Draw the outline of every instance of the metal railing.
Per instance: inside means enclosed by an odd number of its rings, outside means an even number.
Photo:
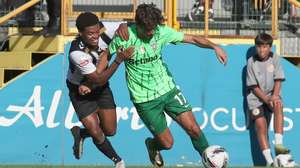
[[[177,9],[177,16],[181,28],[185,28],[189,29],[191,28],[199,30],[199,34],[206,36],[211,36],[216,35],[225,37],[232,36],[251,36],[255,35],[260,31],[269,31],[274,37],[278,37],[278,32],[280,25],[285,19],[288,9],[287,0],[213,0],[196,0],[187,2],[183,0],[177,0],[177,2],[181,7]],[[200,5],[196,3],[200,1],[204,1],[204,5],[200,6]],[[212,8],[208,7],[212,5]]]
[[[114,0],[108,1],[109,0],[99,1],[91,1],[90,0],[88,4],[85,0],[62,0],[62,8],[63,10],[61,18],[62,20],[62,27],[61,31],[63,35],[70,35],[75,33],[71,29],[74,25],[74,21],[77,16],[83,11],[91,11],[97,15],[100,19],[104,20],[115,21],[115,20],[119,21],[123,21],[125,20],[130,21],[134,20],[135,12],[137,5],[144,3],[155,3],[161,9],[166,20],[166,23],[170,26],[175,27],[179,25],[176,21],[175,8],[176,10],[176,4],[174,0],[151,0],[153,1],[147,0],[117,0],[119,1]]]
[[[284,0],[230,0],[234,5],[230,11],[224,11],[222,5],[224,5],[221,0],[204,0],[203,13],[195,13],[199,18],[191,21],[189,21],[186,16],[191,12],[192,1],[180,0],[130,0],[104,0],[100,1],[70,0],[62,0],[61,25],[62,35],[69,35],[73,33],[69,29],[74,26],[73,22],[80,12],[85,11],[92,11],[100,18],[104,20],[134,20],[134,13],[137,6],[142,3],[154,3],[162,9],[165,18],[168,25],[178,29],[185,29],[186,28],[200,31],[202,35],[207,36],[217,35],[220,36],[249,36],[253,35],[247,31],[257,30],[259,31],[263,30],[270,31],[274,37],[278,37],[278,28],[279,26],[278,15],[280,8],[284,8],[283,4]],[[40,2],[40,0],[31,0],[6,15],[0,18],[0,25],[20,13]],[[210,21],[209,4],[213,2],[215,21]],[[271,2],[271,13],[264,10],[266,2]],[[299,1],[293,0],[289,0],[289,2],[295,4],[296,6],[300,5]],[[240,8],[243,7],[243,12],[237,12],[238,8]],[[240,33],[244,31],[247,33]],[[217,33],[210,33],[212,32],[219,32]],[[262,19],[263,16],[266,19]],[[200,0],[195,0],[196,2]]]
[[[79,13],[83,11],[93,11],[101,20],[114,21],[134,20],[135,10],[138,5],[142,3],[154,3],[161,9],[166,20],[166,24],[186,33],[203,35],[207,37],[228,38],[242,38],[251,39],[258,33],[264,31],[273,35],[273,37],[282,39],[281,50],[284,55],[300,55],[298,49],[300,45],[299,35],[296,31],[300,25],[300,18],[291,24],[288,20],[288,2],[299,8],[300,4],[297,0],[209,0],[202,0],[205,3],[201,12],[199,6],[195,3],[201,0],[188,1],[186,0],[103,0],[92,0],[88,1],[82,0],[62,0],[61,11],[61,35],[73,35],[78,32],[75,28],[75,20]],[[28,0],[28,2],[10,12],[0,18],[0,26],[18,14],[37,4],[41,0]],[[195,18],[191,21],[188,16],[194,8]],[[211,19],[210,10],[211,5],[213,9],[213,16]],[[265,5],[270,3],[270,6]]]
[[[296,6],[296,7],[300,8],[300,2],[296,0],[289,0],[289,4],[290,3]]]
[[[31,0],[21,6],[10,12],[4,16],[0,18],[0,25],[4,23],[13,17],[14,17],[22,12],[35,5],[39,2],[41,1],[39,0]]]

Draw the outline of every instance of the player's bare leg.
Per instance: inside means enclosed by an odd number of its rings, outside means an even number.
[[[274,102],[274,106],[273,110],[274,116],[274,120],[275,138],[275,152],[276,156],[280,154],[286,154],[290,153],[290,150],[284,146],[283,145],[282,138],[283,140],[283,110],[282,112],[283,107],[281,101],[282,100],[279,100]]]
[[[112,136],[116,134],[117,123],[116,114],[116,109],[114,108],[112,109],[99,109],[98,113],[100,122],[100,127],[101,127],[103,131],[106,136]]]
[[[166,128],[163,132],[157,135],[156,134],[154,138],[147,138],[145,141],[146,146],[148,151],[149,158],[152,164],[156,167],[163,167],[164,163],[163,159],[160,153],[160,150],[167,150],[172,148],[173,144],[173,138],[169,128]]]
[[[160,153],[160,150],[167,150],[172,148],[174,142],[173,137],[168,127],[163,132],[159,134],[154,136],[154,138],[147,138],[145,141],[146,146],[148,151],[150,162],[156,167],[161,167],[165,164],[164,163],[163,159]]]
[[[190,137],[193,145],[196,150],[198,151],[201,156],[205,149],[209,146],[207,140],[205,136],[202,132],[198,124],[197,123],[193,114],[192,111],[189,111],[182,113],[178,116],[176,118],[177,123],[183,128]]]
[[[258,140],[261,150],[263,150],[269,148],[268,137],[268,133],[267,122],[265,118],[266,117],[260,117],[255,120],[255,127]]]
[[[117,124],[116,113],[116,109],[114,108],[112,109],[100,109],[98,110],[98,114],[100,122],[100,126],[103,131],[103,132],[105,135],[106,136],[114,136],[116,133]],[[122,160],[116,163],[115,164],[115,168],[125,168],[125,162]]]
[[[107,139],[100,126],[100,122],[98,114],[98,110],[97,112],[95,112],[81,120],[81,121],[85,128],[86,128],[93,139],[93,141],[95,145],[98,149],[100,151],[115,163],[117,168],[124,168],[122,167],[117,167],[117,164],[123,160],[118,156],[118,155],[112,146],[109,140]]]
[[[268,135],[268,131],[267,122],[265,117],[262,116],[255,119],[255,127],[258,140],[261,150],[266,160],[268,166],[273,164],[273,159],[271,153],[270,146],[269,148]]]

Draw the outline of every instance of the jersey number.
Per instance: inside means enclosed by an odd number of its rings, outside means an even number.
[[[187,102],[185,98],[181,92],[179,92],[179,93],[174,96],[174,97],[180,104],[181,105],[185,105]]]

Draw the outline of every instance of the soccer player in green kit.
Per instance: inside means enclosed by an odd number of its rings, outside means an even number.
[[[176,121],[185,131],[190,137],[194,148],[202,155],[203,151],[209,146],[206,137],[201,131],[193,115],[191,106],[184,97],[180,90],[176,86],[169,71],[163,61],[161,51],[164,46],[170,43],[177,43],[179,42],[190,43],[200,47],[214,49],[217,57],[221,63],[225,65],[227,61],[227,55],[220,47],[206,39],[199,36],[190,35],[186,35],[171,28],[163,24],[163,17],[160,10],[153,4],[140,4],[136,11],[135,24],[128,26],[128,40],[123,40],[117,35],[109,45],[109,53],[112,54],[118,51],[134,46],[135,51],[133,56],[129,59],[125,61],[127,88],[128,87],[130,93],[130,97],[141,119],[153,135],[153,138],[147,138],[145,142],[148,152],[150,160],[155,167],[162,167],[164,163],[159,150],[166,150],[171,148],[173,144],[173,138],[167,124],[165,114],[166,113]],[[114,60],[118,64],[118,59]]]

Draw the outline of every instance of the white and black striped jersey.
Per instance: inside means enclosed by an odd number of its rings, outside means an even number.
[[[108,47],[109,42],[110,44],[111,38],[106,33],[102,33],[100,38],[99,41],[98,48],[94,50],[90,50],[85,42],[79,37],[72,41],[71,46],[69,52],[69,68],[67,76],[67,80],[73,84],[78,85],[81,83],[84,78],[84,75],[92,73],[97,70],[96,69],[96,65],[99,59],[100,55],[101,52]]]
[[[78,85],[83,81],[84,75],[89,74],[95,71],[96,69],[96,65],[97,63],[101,52],[107,48],[112,39],[114,35],[116,30],[121,22],[99,22],[101,27],[106,27],[106,32],[102,33],[99,40],[98,47],[96,50],[92,50],[92,51],[87,48],[87,46],[81,38],[79,37],[72,41],[69,53],[69,68],[67,76],[67,80],[73,84]]]

